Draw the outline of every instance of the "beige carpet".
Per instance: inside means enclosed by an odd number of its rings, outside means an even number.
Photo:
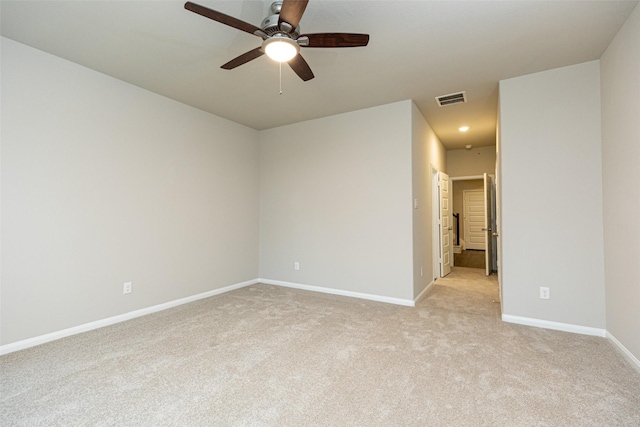
[[[257,285],[1,357],[1,426],[305,426],[640,426],[640,376],[606,339],[501,323],[496,282],[476,269],[455,268],[416,309],[265,285]]]

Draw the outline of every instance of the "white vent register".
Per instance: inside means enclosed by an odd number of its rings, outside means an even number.
[[[466,95],[466,91],[439,96],[435,98],[439,106],[442,107],[455,104],[463,103],[467,103]]]

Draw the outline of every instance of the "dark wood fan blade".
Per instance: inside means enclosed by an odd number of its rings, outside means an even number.
[[[313,79],[314,75],[308,64],[300,54],[299,54],[288,62],[290,66],[293,70],[303,81],[307,81]]]
[[[306,34],[299,37],[299,39],[303,37],[308,37],[310,43],[303,47],[331,48],[346,47],[356,47],[367,46],[369,39],[369,34],[337,33],[318,33],[316,34]]]
[[[307,6],[308,0],[284,0],[281,9],[279,16],[279,24],[284,21],[290,24],[294,29],[298,27],[301,18]]]
[[[229,70],[233,69],[248,62],[261,56],[264,54],[259,46],[258,48],[249,51],[233,59],[227,63],[221,66],[221,68]]]
[[[205,7],[191,2],[186,2],[184,7],[188,10],[196,13],[213,20],[251,34],[259,36],[262,31],[260,28],[238,19],[214,10]]]

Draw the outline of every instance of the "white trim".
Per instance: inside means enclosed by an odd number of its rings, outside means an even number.
[[[619,341],[608,331],[606,331],[606,336],[617,348],[631,363],[640,373],[640,360],[633,355],[623,344]]]
[[[261,278],[258,279],[259,283],[298,289],[329,294],[345,296],[382,302],[405,306],[414,307],[416,301],[405,299],[369,294],[343,290],[296,283]]]
[[[434,281],[428,284],[413,301],[409,300],[328,288],[282,281],[266,279],[254,279],[195,295],[164,303],[66,329],[20,341],[0,346],[0,356],[35,346],[73,335],[93,330],[164,310],[245,287],[260,283],[357,298],[413,307],[429,293],[435,285]],[[504,322],[602,337],[608,338],[625,357],[640,371],[640,361],[621,343],[609,332],[603,329],[589,327],[524,317],[502,314],[502,318]]]
[[[431,216],[431,232],[432,236],[431,238],[432,254],[436,255],[432,257],[432,276],[433,280],[440,278],[440,236],[439,238],[440,230],[439,221],[440,217],[439,200],[439,170],[431,163],[430,185],[431,187],[431,205],[432,209]]]
[[[414,305],[421,301],[433,288],[435,285],[435,281],[431,281],[425,288],[424,290],[420,292],[418,296],[414,299]]]
[[[472,180],[482,180],[484,179],[484,175],[474,175],[472,176],[468,176],[450,177],[450,180],[453,181]],[[495,178],[495,174],[487,174],[490,178]]]
[[[604,329],[589,327],[572,324],[550,321],[539,319],[530,318],[511,315],[506,314],[502,314],[502,320],[505,322],[548,329],[558,330],[568,332],[594,336],[605,337],[607,331]]]
[[[450,177],[450,180],[453,181],[472,180],[481,180],[485,177],[482,175],[475,175],[471,176],[466,176],[454,177]]]
[[[257,279],[248,281],[239,283],[216,289],[195,295],[164,303],[122,314],[96,321],[39,336],[16,342],[0,346],[0,355],[6,354],[35,346],[66,337],[122,322],[135,318],[150,314],[195,301],[259,283]]]

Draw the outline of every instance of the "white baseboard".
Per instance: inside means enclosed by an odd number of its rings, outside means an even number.
[[[315,286],[268,279],[254,279],[195,295],[164,303],[66,329],[20,341],[0,346],[0,355],[6,354],[32,347],[66,337],[111,325],[185,304],[255,284],[260,283],[344,296],[358,298],[399,305],[413,307],[428,294],[435,285],[433,281],[413,300],[403,299]],[[608,338],[627,358],[639,372],[640,370],[640,361],[610,333],[604,329],[595,328],[563,323],[503,314],[501,319],[506,322],[524,325]]]
[[[505,322],[548,329],[550,329],[593,336],[605,337],[607,332],[605,329],[596,328],[564,323],[531,318],[502,314],[502,320]]]
[[[304,290],[330,294],[358,298],[394,304],[398,305],[414,307],[416,302],[412,300],[362,293],[323,287],[302,284],[261,278],[258,281],[265,284],[280,286]]]
[[[638,372],[640,372],[640,360],[633,355],[628,349],[609,332],[607,330],[606,336],[617,348],[631,363],[635,367]]]
[[[153,313],[213,296],[258,283],[258,280],[254,279],[249,281],[243,282],[172,301],[133,311],[119,315],[81,325],[35,337],[20,341],[0,346],[0,355],[6,354],[42,344],[73,335],[89,331]]]
[[[431,281],[425,288],[414,300],[414,306],[419,302],[432,290],[435,285],[435,281]]]

